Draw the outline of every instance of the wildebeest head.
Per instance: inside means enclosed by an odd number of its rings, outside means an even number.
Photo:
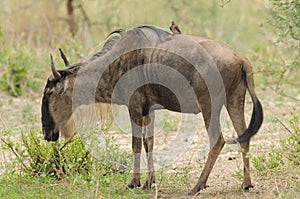
[[[107,39],[101,51],[93,55],[90,59],[85,62],[75,64],[71,66],[67,58],[61,49],[59,49],[62,60],[63,59],[64,63],[67,68],[63,70],[56,70],[53,61],[52,55],[50,54],[52,75],[48,79],[44,91],[41,110],[42,114],[42,126],[44,137],[47,141],[56,141],[59,137],[59,133],[66,138],[70,137],[74,134],[75,130],[74,123],[72,117],[72,96],[73,86],[77,72],[81,67],[86,65],[101,56],[107,53],[119,39],[120,39],[124,32],[124,30],[119,30],[112,32],[109,36],[114,35],[112,34],[117,33],[120,35],[115,35]]]
[[[59,137],[59,132],[63,136],[67,138],[71,136],[74,132],[74,127],[72,119],[72,91],[73,89],[71,85],[75,78],[77,71],[80,66],[78,64],[65,69],[66,70],[56,70],[53,60],[52,56],[50,53],[52,75],[48,79],[44,91],[41,110],[42,114],[42,127],[44,138],[48,141],[56,141]],[[65,65],[68,66],[66,63],[66,58],[62,56],[65,62]]]

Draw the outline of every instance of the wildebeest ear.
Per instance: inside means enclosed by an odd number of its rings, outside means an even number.
[[[68,87],[68,81],[66,80],[61,83],[60,84],[56,90],[56,93],[59,95],[63,95],[67,89]]]

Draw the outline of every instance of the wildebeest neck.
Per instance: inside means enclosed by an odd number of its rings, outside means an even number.
[[[122,76],[132,68],[136,66],[144,64],[143,56],[142,58],[140,50],[139,50],[126,53],[119,57],[115,59],[110,59],[114,56],[106,56],[100,57],[96,60],[85,67],[81,68],[78,72],[74,83],[73,94],[73,109],[81,105],[101,102],[104,103],[111,103],[111,99],[114,88],[115,85]]]

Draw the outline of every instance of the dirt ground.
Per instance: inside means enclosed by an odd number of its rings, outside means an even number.
[[[197,196],[193,198],[274,198],[280,197],[274,192],[284,193],[288,193],[290,188],[284,176],[276,179],[271,179],[267,176],[260,175],[258,171],[252,172],[252,182],[255,187],[247,192],[243,192],[240,188],[242,181],[237,175],[243,167],[241,153],[238,145],[225,145],[214,167],[207,183],[208,187]],[[275,117],[282,119],[288,116],[294,107],[298,107],[298,111],[300,106],[293,101],[278,95],[271,90],[258,91],[258,95],[262,102],[264,109],[264,123],[258,134],[251,140],[251,156],[255,157],[266,154],[275,146],[279,144],[279,140],[287,136],[287,132],[282,127],[279,123],[274,122]],[[1,137],[8,130],[12,131],[11,135],[18,137],[18,129],[27,127],[31,125],[28,121],[28,117],[37,116],[33,125],[40,125],[40,112],[41,96],[34,93],[17,98],[13,98],[4,93],[0,93],[0,121]],[[178,161],[173,162],[168,168],[170,172],[176,172],[179,167],[190,166],[191,170],[189,174],[190,184],[186,189],[190,189],[196,182],[201,171],[207,151],[207,142],[206,134],[202,119],[200,119],[200,130],[198,134],[198,138],[193,141],[190,147],[185,154],[180,157]],[[231,124],[228,121],[228,117],[225,113],[222,118],[223,124],[223,132],[226,140],[236,136]],[[131,139],[129,134],[123,134],[121,135],[115,134],[116,143],[120,144],[120,148],[130,149]],[[156,150],[159,150],[161,146],[174,137],[176,132],[170,132],[166,140],[166,135],[161,133],[156,136],[155,143]],[[0,165],[1,173],[7,171],[6,164],[9,160],[10,156],[2,151],[0,155]],[[191,198],[186,195],[174,195],[170,196],[165,190],[160,190],[158,198]],[[251,100],[247,98],[247,102],[246,117],[248,121],[251,116]],[[300,180],[300,174],[295,174],[295,180]],[[252,162],[251,169],[254,170]]]

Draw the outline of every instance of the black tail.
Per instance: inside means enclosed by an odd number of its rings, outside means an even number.
[[[228,141],[227,143],[231,144],[238,143],[236,142],[242,143],[247,141],[251,139],[251,137],[255,135],[258,131],[262,124],[263,120],[263,110],[262,106],[255,93],[254,88],[254,83],[253,79],[252,70],[250,66],[245,65],[243,68],[243,78],[247,89],[250,94],[253,103],[253,107],[252,116],[248,128],[235,140]]]
[[[251,139],[251,137],[255,135],[258,131],[262,124],[263,120],[263,111],[262,106],[259,100],[258,99],[254,102],[253,100],[253,110],[251,120],[249,126],[243,133],[243,134],[238,137],[237,142],[242,143],[247,141]]]

